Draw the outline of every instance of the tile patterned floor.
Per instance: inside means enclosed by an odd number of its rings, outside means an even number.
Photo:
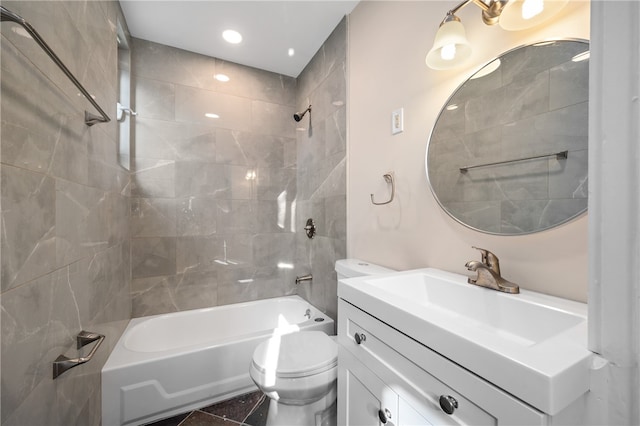
[[[236,426],[240,425],[245,426],[265,426],[269,404],[269,400],[261,392],[257,391],[243,395],[209,406],[190,412],[185,413],[169,418],[148,424],[147,426]]]

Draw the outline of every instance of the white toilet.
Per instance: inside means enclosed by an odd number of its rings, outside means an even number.
[[[336,425],[337,361],[338,347],[334,339],[320,331],[302,331],[273,337],[259,345],[255,350],[250,368],[250,376],[259,388],[271,399],[266,426],[332,426]],[[336,262],[336,271],[339,279],[343,278],[392,272],[392,270],[356,259],[343,259]]]

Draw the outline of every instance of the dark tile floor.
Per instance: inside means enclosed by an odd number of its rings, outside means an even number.
[[[234,426],[238,425],[247,426],[265,426],[269,405],[269,400],[259,391],[243,395],[209,406],[200,409],[148,424],[147,426]]]

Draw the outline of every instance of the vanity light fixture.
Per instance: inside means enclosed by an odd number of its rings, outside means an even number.
[[[456,16],[457,12],[470,3],[474,4],[482,9],[482,20],[487,25],[499,24],[503,29],[511,31],[521,30],[535,26],[548,19],[557,13],[564,7],[568,0],[464,0],[449,11],[440,25],[435,37],[433,46],[426,57],[426,63],[431,69],[441,70],[453,68],[461,64],[471,56],[471,45],[466,36],[465,31],[460,19]]]

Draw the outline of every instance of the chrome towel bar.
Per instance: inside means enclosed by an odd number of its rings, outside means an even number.
[[[97,342],[86,357],[80,357],[71,359],[63,355],[58,356],[53,363],[53,379],[55,379],[66,371],[81,364],[85,363],[91,360],[106,336],[100,334],[82,330],[77,336],[77,349],[80,349],[86,345],[96,341]]]
[[[100,114],[100,117],[85,110],[85,125],[90,126],[97,123],[109,122],[110,118],[108,116],[66,66],[49,46],[42,38],[38,32],[24,19],[16,13],[10,11],[4,7],[0,5],[0,22],[9,21],[16,23],[23,27],[36,42],[71,81]]]
[[[502,161],[480,164],[472,165],[459,168],[460,172],[463,173],[467,172],[469,169],[483,167],[498,165],[506,164],[523,161],[543,158],[552,157],[554,156],[558,159],[568,159],[568,151],[566,150],[560,152],[548,154],[520,158]]]

